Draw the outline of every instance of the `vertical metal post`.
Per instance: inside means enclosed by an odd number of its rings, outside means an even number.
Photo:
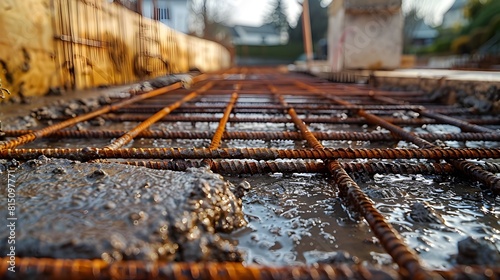
[[[304,50],[305,50],[307,65],[309,69],[311,63],[313,59],[313,53],[311,29],[310,18],[309,5],[308,0],[304,0],[302,5],[303,7],[303,32]]]

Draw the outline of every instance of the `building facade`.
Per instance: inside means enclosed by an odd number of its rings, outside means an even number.
[[[177,31],[188,34],[189,30],[188,22],[189,14],[188,0],[142,0],[142,15],[149,18],[157,20]]]

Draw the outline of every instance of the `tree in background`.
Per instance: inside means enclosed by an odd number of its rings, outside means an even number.
[[[190,0],[191,18],[191,25],[190,23],[191,34],[203,38],[221,43],[227,46],[231,45],[231,39],[230,32],[224,23],[229,19],[230,11],[232,6],[229,0]]]
[[[420,26],[424,24],[424,21],[433,24],[436,19],[432,17],[433,15],[432,11],[435,9],[438,2],[434,0],[404,0],[402,8],[403,8],[404,19],[403,38],[403,52],[408,54],[412,53],[416,50],[412,44],[414,40],[416,30]]]
[[[275,0],[273,4],[272,5],[272,10],[265,16],[264,21],[265,23],[272,24],[275,28],[281,32],[286,31],[287,33],[290,28],[289,22],[287,16],[285,12],[286,8],[282,0]]]
[[[416,9],[411,9],[410,11],[405,13],[404,20],[403,36],[404,36],[403,48],[403,52],[407,54],[411,53],[412,45],[413,40],[415,35],[415,31],[419,24],[423,19],[422,18],[418,16],[418,13]]]
[[[470,19],[473,19],[477,17],[484,5],[489,4],[490,1],[491,3],[491,0],[469,0],[465,11],[465,16]]]
[[[489,41],[493,39],[494,37],[500,40],[500,17],[500,1],[492,0],[469,0],[468,4],[464,12],[465,16],[469,17],[469,21],[467,25],[463,26],[458,36],[454,40],[451,45],[451,50],[456,53],[474,53],[480,50],[487,52],[488,50],[481,49],[486,45],[489,45]]]

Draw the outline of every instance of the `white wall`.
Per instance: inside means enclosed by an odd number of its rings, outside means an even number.
[[[169,9],[170,19],[163,19],[159,21],[179,32],[188,33],[188,18],[189,16],[188,1],[162,0],[157,0],[158,6],[157,8],[165,8]],[[153,0],[143,0],[143,15],[149,18],[153,18]]]
[[[344,43],[346,34],[344,33],[348,31],[344,27],[345,10],[339,10],[335,16],[330,16],[329,19],[328,33],[327,37],[328,43],[328,60],[334,72],[342,70],[344,65],[343,52],[344,54]]]
[[[354,14],[346,13],[343,8],[334,15],[331,15],[329,21],[329,60],[332,66],[332,71],[339,71],[345,69],[394,69],[400,67],[403,42],[403,16],[401,12],[394,14],[385,12],[374,14]]]

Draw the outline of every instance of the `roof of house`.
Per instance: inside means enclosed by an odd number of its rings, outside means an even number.
[[[272,35],[280,35],[280,32],[271,24],[267,24],[257,27],[251,26],[235,25],[235,26],[231,28],[231,33],[235,36],[239,36],[239,32],[237,31],[242,31],[246,33],[247,34],[251,34]]]
[[[413,32],[413,38],[416,39],[422,39],[435,38],[437,37],[439,33],[436,29],[431,27],[428,25],[422,20],[420,20],[415,28]]]

